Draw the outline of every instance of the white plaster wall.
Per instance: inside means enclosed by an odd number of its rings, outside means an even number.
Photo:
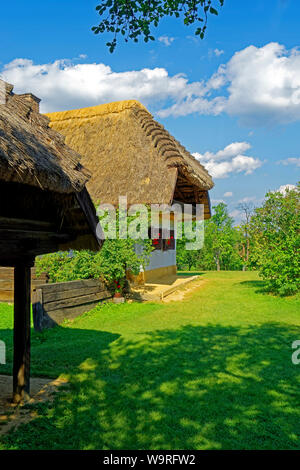
[[[164,251],[160,250],[156,250],[152,252],[150,257],[150,261],[148,265],[145,269],[146,271],[155,269],[163,267],[173,266],[176,265],[176,249],[174,250],[170,250]]]
[[[169,250],[165,251],[161,250],[156,250],[151,253],[150,257],[150,261],[148,265],[145,269],[146,271],[163,267],[173,266],[176,265],[176,239],[175,241],[175,250]],[[136,253],[140,254],[142,249],[142,246],[136,243],[135,248]]]

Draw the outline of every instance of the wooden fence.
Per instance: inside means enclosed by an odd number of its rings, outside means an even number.
[[[0,267],[0,302],[14,302],[14,269],[7,267]],[[43,272],[40,277],[37,278],[35,268],[32,268],[31,272],[31,276],[32,292],[36,286],[42,283],[47,283],[47,275]]]
[[[40,331],[44,329],[49,328],[62,323],[66,319],[72,319],[96,306],[99,302],[112,297],[112,295],[101,281],[96,279],[83,280],[60,283],[39,285],[34,289],[32,299],[33,314],[34,326],[36,330]]]

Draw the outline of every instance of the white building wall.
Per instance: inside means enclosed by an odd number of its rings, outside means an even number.
[[[171,266],[175,266],[176,264],[176,239],[175,242],[175,250],[165,250],[167,251],[159,250],[154,250],[150,255],[150,259],[149,264],[145,267],[145,271],[149,271],[155,269]],[[142,246],[136,243],[135,248],[136,253],[140,254],[142,250]]]
[[[166,250],[168,251],[157,250],[153,251],[150,256],[150,261],[148,265],[145,269],[147,271],[159,268],[165,267],[172,266],[176,265],[176,249],[174,250]]]

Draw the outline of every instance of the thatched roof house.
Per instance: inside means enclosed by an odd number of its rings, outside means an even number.
[[[170,204],[174,201],[194,204],[199,203],[205,204],[205,217],[210,218],[210,207],[208,191],[214,186],[211,177],[202,165],[160,124],[154,120],[152,116],[142,104],[137,101],[132,100],[106,104],[94,107],[70,111],[53,113],[47,115],[51,120],[51,127],[66,136],[66,143],[82,155],[81,162],[92,172],[92,177],[87,186],[90,193],[94,200],[104,203],[111,203],[118,206],[119,196],[127,196],[129,206],[136,203],[153,204]]]
[[[64,137],[48,127],[49,119],[39,114],[39,99],[32,94],[14,95],[12,86],[1,81],[0,132],[0,266],[14,266],[14,354],[13,377],[14,401],[19,402],[29,393],[30,375],[30,284],[31,280],[30,269],[34,263],[35,256],[63,249],[80,248],[99,249],[100,243],[96,234],[97,219],[94,207],[85,186],[89,178],[89,174],[79,161],[79,156],[64,143]]]
[[[39,99],[31,94],[18,95],[14,94],[12,85],[5,84],[6,96],[6,102],[0,106],[0,195],[2,201],[9,201],[9,204],[1,204],[0,215],[0,228],[11,226],[9,218],[28,220],[38,219],[41,229],[48,226],[48,233],[53,233],[53,243],[45,240],[43,248],[40,240],[39,246],[33,247],[28,256],[53,251],[52,246],[56,240],[56,249],[73,248],[82,248],[99,249],[99,241],[96,236],[96,230],[97,220],[94,208],[85,186],[90,178],[90,174],[82,165],[79,160],[80,156],[65,144],[64,137],[49,127],[49,120],[46,116],[39,114]],[[16,246],[9,250],[7,245],[0,250],[0,260],[2,264],[12,265],[12,259],[15,252],[18,257]],[[4,256],[10,258],[5,262]]]

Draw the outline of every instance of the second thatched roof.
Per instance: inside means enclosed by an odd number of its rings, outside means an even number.
[[[152,116],[142,104],[136,100],[118,102],[82,109],[48,114],[52,128],[66,136],[66,143],[72,148],[82,155],[82,163],[90,170],[92,177],[87,186],[92,198],[98,202],[118,205],[119,196],[127,196],[129,206],[137,203],[150,204],[171,204],[174,200],[185,203],[204,203],[206,218],[210,217],[210,206],[208,192],[213,186],[213,182],[210,176],[203,166],[160,124],[154,120]]]

